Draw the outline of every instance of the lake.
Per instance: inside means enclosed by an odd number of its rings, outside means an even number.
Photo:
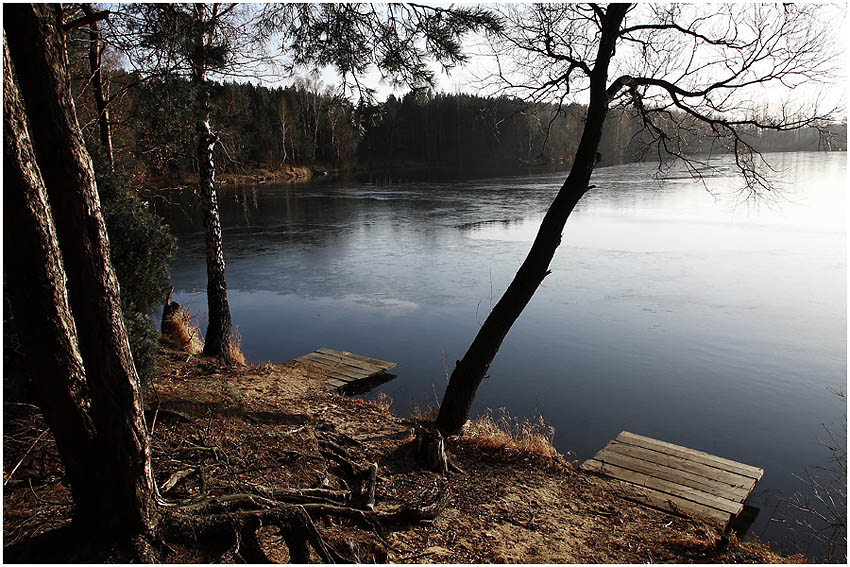
[[[762,508],[751,532],[780,544],[790,536],[794,511],[778,500],[806,487],[794,475],[828,460],[826,428],[846,434],[846,401],[830,391],[845,391],[847,378],[846,153],[769,153],[776,190],[757,201],[743,201],[727,157],[716,160],[723,170],[698,183],[679,170],[657,177],[654,164],[634,164],[597,168],[588,192],[569,220],[550,275],[508,335],[479,391],[472,413],[503,407],[514,417],[541,415],[556,428],[556,446],[578,460],[590,457],[623,429],[759,466],[767,471],[748,503]],[[446,384],[445,360],[451,370],[524,259],[543,214],[566,176],[565,172],[451,182],[413,182],[400,184],[322,183],[223,189],[221,203],[230,306],[249,361],[284,361],[324,346],[397,362],[396,379],[377,388],[391,397],[397,414],[440,399]],[[176,299],[204,321],[206,277],[202,225],[190,194],[166,213],[178,236],[180,250],[172,268]]]

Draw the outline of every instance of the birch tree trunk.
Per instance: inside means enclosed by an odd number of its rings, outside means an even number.
[[[227,295],[225,264],[222,243],[222,232],[215,183],[215,172],[214,149],[217,139],[211,129],[208,116],[204,116],[197,125],[198,141],[197,151],[200,178],[199,193],[203,215],[206,247],[208,315],[209,319],[204,346],[204,355],[215,356],[229,360],[232,322]]]
[[[285,95],[283,93],[280,104],[280,121],[281,143],[282,150],[281,165],[285,164],[287,158],[286,139],[287,134],[286,117],[286,102]]]
[[[215,184],[216,169],[214,151],[218,139],[211,127],[209,97],[207,81],[208,63],[206,51],[212,43],[216,28],[220,5],[194,4],[192,8],[195,19],[194,35],[191,39],[193,43],[193,55],[189,58],[192,69],[192,82],[197,92],[195,113],[198,141],[196,150],[199,167],[199,183],[198,194],[200,199],[204,223],[207,275],[208,324],[203,353],[208,356],[214,356],[231,361],[230,347],[232,322],[227,295],[225,262],[223,252],[222,231]]]

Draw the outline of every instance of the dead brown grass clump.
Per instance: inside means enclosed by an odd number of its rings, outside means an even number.
[[[423,424],[430,424],[435,421],[439,412],[439,405],[434,405],[427,404],[423,405],[418,405],[411,409],[410,414],[410,420]]]
[[[563,459],[554,446],[554,439],[555,431],[553,427],[546,424],[541,415],[531,420],[511,417],[505,408],[500,408],[496,413],[489,409],[486,414],[467,423],[462,433],[462,437],[466,441],[484,448],[505,450],[516,453],[521,453],[548,459]]]
[[[242,338],[238,331],[238,327],[236,327],[233,332],[228,345],[228,360],[232,363],[242,366],[246,366],[246,360],[241,348],[242,342]]]
[[[194,322],[192,317],[187,310],[175,303],[172,303],[164,308],[167,310],[163,318],[163,339],[190,354],[200,354],[203,350],[204,343],[201,337],[200,329]]]

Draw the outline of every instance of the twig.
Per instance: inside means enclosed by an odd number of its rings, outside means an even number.
[[[149,436],[152,437],[154,433],[156,423],[160,407],[161,407],[161,400],[157,390],[152,382],[150,384],[150,388],[156,397],[157,401],[157,406],[153,415],[151,424],[149,432]],[[169,300],[173,291],[173,285],[169,294]]]
[[[179,481],[197,471],[198,469],[194,468],[190,468],[177,471],[168,478],[162,486],[160,492],[164,494],[174,488]]]
[[[374,510],[375,506],[375,494],[377,479],[377,473],[378,467],[377,463],[371,463],[368,473],[368,480],[366,494],[367,495],[366,506],[369,510]]]
[[[45,429],[38,437],[28,449],[21,458],[12,470],[4,481],[3,486],[6,486],[20,466],[24,460],[30,453],[35,447],[40,440],[50,429]]]
[[[34,489],[32,482],[32,479],[28,479],[29,489],[30,487],[31,492],[38,502],[45,504],[49,504],[59,506],[69,506],[72,504],[69,502],[58,502],[46,500],[38,496]]]
[[[152,437],[154,433],[156,423],[159,411],[159,407],[157,407],[152,418],[149,434]]]

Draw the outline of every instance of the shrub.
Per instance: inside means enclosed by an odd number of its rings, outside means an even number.
[[[141,379],[145,383],[152,375],[155,355],[158,349],[158,335],[150,316],[153,310],[165,301],[170,279],[169,262],[176,252],[176,241],[169,228],[155,212],[130,189],[129,178],[119,170],[113,172],[99,145],[91,144],[89,150],[93,160],[98,190],[110,244],[112,262],[120,287],[122,309],[135,365]]]

